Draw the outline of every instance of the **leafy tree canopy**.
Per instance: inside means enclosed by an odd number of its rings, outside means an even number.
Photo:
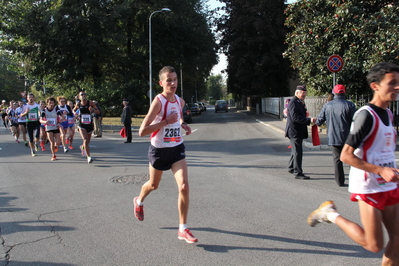
[[[286,31],[284,27],[285,15],[284,17],[285,0],[261,0],[257,1],[235,0],[219,0],[226,4],[225,13],[221,18],[217,20],[217,29],[220,33],[222,37],[220,43],[223,52],[226,54],[228,61],[227,71],[228,75],[227,86],[229,91],[235,95],[235,98],[245,95],[280,96],[285,95],[288,91],[288,79],[290,75],[289,62],[281,56],[286,48],[284,42]]]
[[[178,71],[180,63],[184,69],[183,76],[185,87],[193,91],[198,88],[205,95],[205,80],[216,61],[216,46],[213,34],[209,29],[201,0],[142,1],[126,0],[87,0],[83,1],[71,0],[37,1],[33,0],[0,1],[0,6],[3,12],[0,16],[2,23],[0,29],[2,36],[0,44],[4,50],[10,51],[19,59],[22,74],[41,80],[58,94],[64,94],[70,99],[82,88],[86,90],[92,99],[96,99],[103,106],[120,105],[121,98],[129,98],[135,112],[143,113],[148,105],[147,92],[149,88],[148,81],[148,60],[149,44],[148,25],[150,13],[165,7],[171,8],[172,12],[163,12],[155,14],[152,18],[152,28],[153,82],[157,84],[157,72],[163,65],[173,65]]]
[[[326,64],[328,57],[335,54],[339,55],[344,58],[345,64],[343,70],[337,73],[337,83],[341,83],[346,85],[349,93],[364,93],[369,91],[365,77],[371,66],[379,62],[388,62],[399,63],[399,48],[398,44],[399,32],[399,9],[395,1],[381,0],[300,0],[294,4],[289,5],[285,11],[287,16],[286,24],[291,30],[286,39],[288,47],[284,55],[291,60],[293,68],[298,71],[300,79],[313,89],[315,94],[324,94],[332,89],[332,73],[328,71]]]

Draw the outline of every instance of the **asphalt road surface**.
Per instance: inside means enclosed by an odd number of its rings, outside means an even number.
[[[118,134],[103,134],[103,138],[92,139],[91,151],[94,162],[89,165],[79,152],[80,136],[76,137],[74,145],[76,149],[66,153],[58,152],[56,162],[50,161],[51,153],[39,151],[36,157],[30,156],[29,149],[21,143],[17,144],[4,128],[0,129],[0,265],[17,266],[37,265],[44,266],[95,265],[372,265],[380,265],[382,253],[376,254],[366,251],[351,240],[333,224],[319,224],[313,229],[306,224],[308,214],[326,200],[334,200],[340,213],[346,217],[359,222],[358,205],[349,201],[349,194],[346,188],[336,186],[333,173],[331,152],[305,149],[303,167],[310,180],[295,180],[286,168],[289,156],[288,141],[279,133],[232,109],[227,113],[215,113],[211,107],[205,112],[193,118],[192,135],[185,137],[186,153],[189,166],[190,198],[189,227],[200,242],[191,245],[177,239],[178,218],[177,209],[177,188],[171,171],[165,172],[159,189],[150,194],[145,203],[145,220],[141,222],[134,218],[132,200],[138,194],[142,184],[148,179],[148,137],[140,138],[134,131],[133,144],[125,144]]]

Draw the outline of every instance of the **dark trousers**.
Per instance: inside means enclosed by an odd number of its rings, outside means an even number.
[[[303,173],[302,167],[303,147],[302,149],[303,139],[301,138],[292,138],[290,139],[291,149],[291,156],[289,162],[289,170],[293,170],[294,174],[297,175],[302,175]]]
[[[343,168],[343,164],[341,160],[340,159],[340,155],[342,151],[343,147],[344,146],[332,146],[333,162],[334,163],[335,179],[336,183],[340,186],[343,186],[345,182],[345,177]]]
[[[127,137],[127,142],[131,142],[132,141],[132,137],[131,124],[124,124],[125,129]]]

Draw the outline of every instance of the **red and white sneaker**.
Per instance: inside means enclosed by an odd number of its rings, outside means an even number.
[[[194,237],[192,233],[191,233],[189,229],[186,229],[182,232],[181,233],[179,229],[178,232],[178,239],[180,240],[184,240],[188,243],[194,243],[198,241],[198,239]]]
[[[75,148],[71,145],[70,145],[67,147],[71,150],[73,150]]]
[[[133,200],[134,206],[134,215],[139,221],[143,221],[144,219],[144,213],[143,206],[139,206],[137,203],[138,196],[137,198],[136,196]]]

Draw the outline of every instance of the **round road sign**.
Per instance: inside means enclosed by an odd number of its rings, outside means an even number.
[[[337,72],[341,71],[344,65],[344,60],[338,55],[333,55],[329,57],[327,61],[327,67],[329,71],[333,72]]]

